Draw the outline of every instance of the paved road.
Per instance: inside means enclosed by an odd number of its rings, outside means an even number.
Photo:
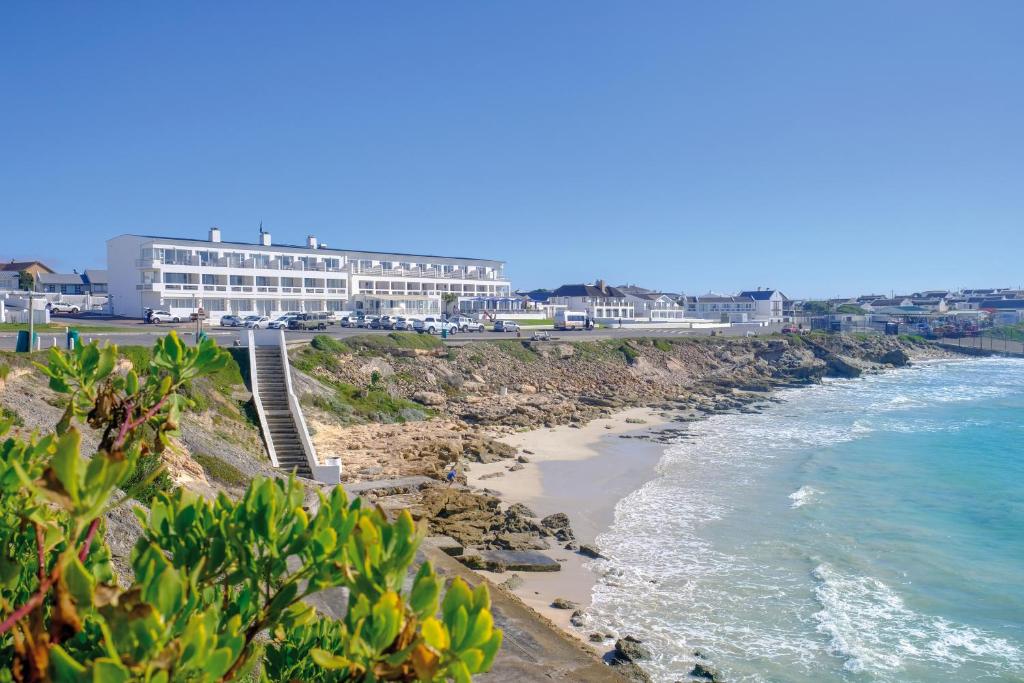
[[[132,321],[91,318],[87,320],[67,317],[54,318],[54,324],[113,327],[122,328],[124,332],[82,332],[80,336],[87,343],[95,338],[120,345],[151,345],[157,338],[166,334],[169,329],[176,329],[187,341],[194,338],[195,325],[186,323],[153,325]],[[726,336],[767,335],[779,331],[783,325],[773,325],[768,327],[750,328],[724,328],[716,330],[607,328],[588,331],[550,332],[559,340],[583,340],[617,338],[701,336],[713,334]],[[205,328],[206,333],[223,345],[232,345],[235,340],[244,340],[246,333],[244,328],[227,328],[213,326]],[[496,333],[488,331],[480,333],[467,333],[454,335],[449,340],[456,344],[501,339],[517,339],[516,333]],[[389,331],[331,327],[326,333],[333,337],[340,338],[369,334],[387,334]],[[51,346],[55,338],[58,345],[64,344],[63,332],[40,332],[41,345],[45,348]],[[17,332],[0,332],[0,349],[12,350],[16,347]],[[288,340],[310,339],[318,333],[312,332],[286,331]],[[532,334],[534,329],[525,326],[519,338],[528,339]]]

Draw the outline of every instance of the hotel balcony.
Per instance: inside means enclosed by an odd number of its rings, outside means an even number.
[[[349,267],[349,272],[354,275],[372,275],[388,277],[419,278],[454,279],[475,280],[502,280],[506,279],[504,272],[486,272],[474,269],[469,271],[454,270],[446,272],[438,268],[413,268],[385,269],[379,266],[367,267],[351,263]]]

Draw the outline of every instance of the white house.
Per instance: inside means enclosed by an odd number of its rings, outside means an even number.
[[[754,301],[754,311],[751,317],[755,320],[773,322],[781,322],[787,319],[791,314],[787,315],[786,304],[791,301],[779,290],[757,288],[759,289],[740,292],[739,297],[748,297]]]
[[[685,306],[679,304],[680,295],[661,292],[656,292],[632,285],[626,285],[615,288],[627,295],[628,300],[633,303],[636,319],[643,319],[653,322],[664,321],[682,321],[686,316]]]
[[[584,312],[594,320],[615,321],[622,319],[631,319],[635,317],[635,307],[629,296],[617,288],[608,286],[603,280],[598,280],[593,284],[570,284],[564,285],[555,290],[548,299],[548,304],[554,306],[565,306],[568,311]]]
[[[256,243],[222,241],[220,229],[211,228],[207,240],[127,234],[107,240],[107,273],[113,314],[140,318],[146,308],[167,310],[173,315],[186,316],[201,307],[214,318],[227,313],[272,315],[287,312],[362,310],[369,314],[425,315],[441,313],[444,294],[460,297],[510,297],[511,287],[504,275],[504,261],[328,248],[314,236],[308,236],[305,245],[275,244],[262,227]]]
[[[730,296],[715,294],[705,294],[686,298],[686,312],[688,317],[727,322],[746,322],[753,319],[756,308],[755,300],[748,296]]]

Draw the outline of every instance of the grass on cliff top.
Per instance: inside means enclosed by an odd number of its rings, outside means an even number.
[[[34,325],[34,331],[40,335],[47,334],[51,336],[56,333],[60,336],[57,342],[63,344],[65,331],[69,327],[83,333],[124,333],[129,334],[141,331],[123,327],[105,325],[75,324],[70,321],[66,324],[58,323],[38,324]],[[28,323],[0,323],[0,332],[28,331],[29,327]],[[42,345],[46,345],[45,339]]]

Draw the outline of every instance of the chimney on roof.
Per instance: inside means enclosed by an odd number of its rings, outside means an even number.
[[[317,238],[313,235],[307,235],[307,247],[311,249],[317,249]]]
[[[606,284],[604,280],[602,279],[597,279],[595,283],[596,287],[603,292],[606,291]]]
[[[263,225],[261,220],[259,229],[260,243],[263,246],[271,246],[271,233],[264,230]]]
[[[327,249],[328,247],[327,243],[325,242],[321,242],[319,246],[320,249]]]
[[[219,228],[214,226],[209,229],[209,241],[217,243],[221,242],[221,232]]]

